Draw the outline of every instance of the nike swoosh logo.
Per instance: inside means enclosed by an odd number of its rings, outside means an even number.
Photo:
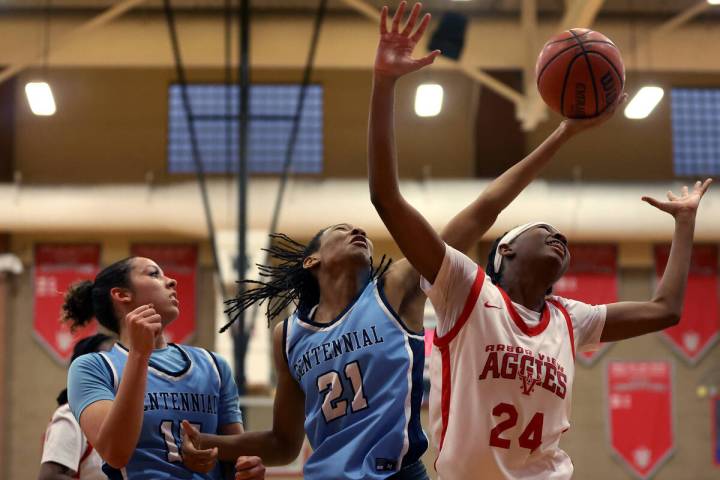
[[[485,307],[488,308],[492,308],[501,309],[501,307],[490,304],[486,301],[484,304]]]

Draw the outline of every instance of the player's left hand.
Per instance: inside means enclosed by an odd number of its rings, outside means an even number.
[[[260,457],[254,456],[240,456],[236,462],[236,466],[235,480],[263,480],[265,477],[265,468]]]
[[[213,470],[217,461],[218,453],[218,448],[204,449],[200,449],[200,432],[186,420],[182,420],[182,452],[183,464],[189,469],[198,473],[208,473]]]
[[[404,0],[399,6],[392,20],[391,30],[388,32],[387,25],[388,7],[384,6],[381,11],[380,30],[380,40],[377,50],[374,69],[376,75],[388,78],[396,78],[420,69],[425,66],[431,64],[441,51],[436,50],[420,58],[413,58],[412,54],[415,47],[422,37],[431,18],[430,14],[425,14],[421,20],[417,30],[413,33],[422,6],[419,2],[413,6],[408,20],[403,29],[400,31],[400,24],[407,4]]]
[[[608,121],[614,115],[618,108],[625,104],[628,98],[628,93],[624,93],[619,96],[615,103],[598,116],[590,118],[574,119],[566,119],[562,122],[569,132],[574,135],[583,131],[600,125]]]
[[[660,201],[644,195],[641,199],[658,209],[670,214],[677,219],[680,216],[685,216],[694,217],[701,200],[712,182],[710,177],[703,182],[697,181],[691,192],[686,185],[681,189],[681,193],[679,196],[670,191],[667,192],[668,201]]]

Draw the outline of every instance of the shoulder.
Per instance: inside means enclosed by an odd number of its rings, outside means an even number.
[[[56,423],[68,421],[73,423],[77,423],[68,404],[67,404],[62,405],[57,408],[53,414],[52,418],[51,423],[55,424]]]
[[[95,352],[82,355],[73,361],[70,366],[69,371],[69,376],[80,374],[80,375],[88,373],[99,373],[103,374],[108,373],[108,367],[107,362],[103,356],[99,353]]]

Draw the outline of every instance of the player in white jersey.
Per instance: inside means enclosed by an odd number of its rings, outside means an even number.
[[[669,263],[652,299],[645,302],[622,302],[604,306],[592,306],[548,294],[567,268],[569,257],[566,238],[548,223],[530,223],[513,229],[495,242],[486,271],[461,252],[470,249],[492,225],[499,214],[538,174],[564,142],[578,132],[606,121],[626,96],[621,97],[611,110],[592,120],[565,120],[537,150],[494,180],[481,196],[446,225],[441,238],[416,209],[404,200],[398,186],[392,118],[395,83],[399,77],[430,64],[438,51],[418,60],[410,57],[419,37],[410,33],[421,8],[416,4],[404,29],[399,26],[406,2],[402,2],[388,32],[386,24],[387,8],[382,11],[370,116],[369,161],[371,196],[380,216],[407,259],[423,276],[422,286],[437,312],[438,325],[431,365],[431,418],[433,439],[440,452],[435,466],[441,479],[570,479],[573,469],[570,459],[558,446],[559,437],[568,428],[576,349],[592,348],[596,343],[620,340],[667,328],[679,322],[689,266],[696,212],[710,179],[677,196],[669,192],[667,203],[643,196],[645,202],[675,217],[675,230]]]
[[[38,476],[38,480],[52,480],[72,478],[83,480],[94,480],[107,479],[101,470],[103,461],[94,448],[90,445],[73,415],[68,404],[67,389],[63,389],[57,397],[58,406],[45,432],[41,462],[41,466]],[[71,362],[80,356],[89,353],[109,350],[114,345],[114,338],[99,333],[79,340],[74,347]]]

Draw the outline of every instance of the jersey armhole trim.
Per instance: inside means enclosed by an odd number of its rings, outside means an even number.
[[[560,310],[564,317],[567,325],[570,341],[572,349],[573,361],[576,357],[575,345],[574,332],[571,319],[567,310],[561,303],[557,301],[552,299],[546,300]]]
[[[440,348],[446,347],[458,334],[465,325],[477,302],[484,282],[485,273],[482,267],[478,266],[476,276],[466,300],[463,310],[454,325],[445,335],[441,336],[435,335],[433,339],[433,344]]]
[[[394,318],[405,332],[406,333],[415,337],[424,335],[424,331],[416,332],[409,328],[409,326],[404,322],[400,316],[391,305],[388,300],[385,294],[384,289],[384,278],[377,279],[376,288],[379,297],[383,304],[385,308]]]
[[[288,329],[288,324],[290,316],[283,321],[282,344],[282,349],[284,361],[289,364],[288,339],[287,337]]]
[[[202,350],[208,355],[211,360],[217,376],[219,383],[220,387],[220,391],[222,391],[222,377],[220,367],[217,359],[213,353],[209,350],[203,348]]]
[[[114,389],[116,393],[119,387],[119,381],[117,373],[114,366],[107,355],[103,352],[98,352],[105,365],[105,366],[113,380]]]

